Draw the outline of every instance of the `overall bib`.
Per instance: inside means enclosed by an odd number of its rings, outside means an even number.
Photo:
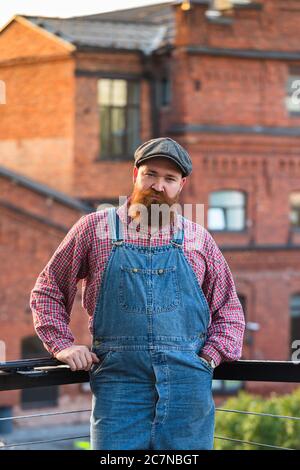
[[[212,394],[213,368],[197,355],[205,344],[210,317],[208,304],[194,272],[185,257],[182,246],[184,234],[183,226],[175,232],[169,244],[161,246],[143,246],[124,241],[122,223],[114,207],[108,210],[112,242],[112,248],[104,270],[93,322],[93,339],[92,350],[100,359],[100,364],[94,364],[89,372],[92,395],[92,410],[90,422],[91,434],[91,448],[99,450],[168,449],[184,450],[213,448],[215,416],[215,405]]]

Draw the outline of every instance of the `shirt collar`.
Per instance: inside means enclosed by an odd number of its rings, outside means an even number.
[[[123,224],[127,229],[129,225],[133,219],[129,216],[128,212],[128,208],[131,200],[131,196],[128,196],[123,204],[117,209],[117,213],[119,217]],[[170,224],[156,230],[153,229],[151,233],[153,234],[168,234],[166,233],[173,234],[179,227],[179,215],[176,211],[174,214],[174,220]],[[141,229],[139,222],[136,227],[136,229],[142,234],[148,234],[150,230]]]

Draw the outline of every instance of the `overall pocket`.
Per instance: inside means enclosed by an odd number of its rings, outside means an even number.
[[[214,370],[214,368],[210,366],[210,365],[205,359],[201,357],[195,352],[193,352],[193,356],[197,358],[197,359],[200,363],[202,365],[211,373],[213,374]]]
[[[119,296],[119,306],[128,313],[135,313],[146,314],[147,306],[151,306],[153,313],[165,312],[174,310],[180,303],[180,296],[178,279],[176,266],[166,267],[167,268],[148,269],[120,266],[120,273]]]
[[[94,363],[89,371],[90,375],[93,377],[97,376],[101,371],[106,363],[108,359],[112,354],[114,352],[113,350],[109,350],[109,351],[102,352],[100,353],[96,353],[100,361],[100,363]]]

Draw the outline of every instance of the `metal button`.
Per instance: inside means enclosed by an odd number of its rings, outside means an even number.
[[[159,269],[158,272],[160,274],[161,274],[165,271],[163,269]]]
[[[133,268],[132,271],[134,272],[138,272],[138,269],[137,268]]]

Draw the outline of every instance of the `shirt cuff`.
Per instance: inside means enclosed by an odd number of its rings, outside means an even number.
[[[51,345],[51,347],[49,347],[49,346],[44,344],[44,345],[48,351],[48,352],[54,356],[59,352],[69,347],[73,346],[74,343],[66,340],[65,341],[61,340]]]
[[[222,357],[220,353],[212,346],[211,346],[208,344],[207,344],[201,349],[201,353],[203,353],[207,355],[213,359],[217,367],[222,361]]]

